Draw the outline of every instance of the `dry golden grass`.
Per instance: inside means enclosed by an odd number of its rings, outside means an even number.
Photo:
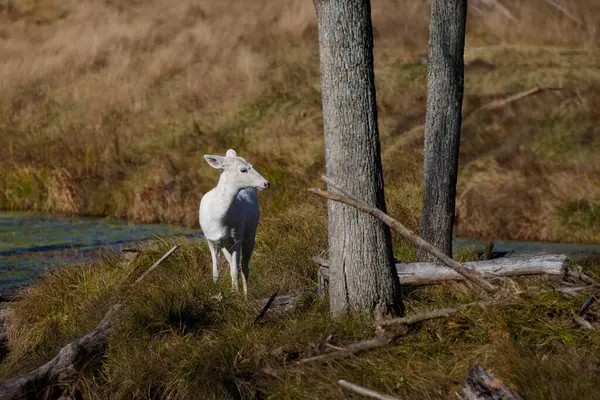
[[[3,145],[0,151],[0,207],[57,213],[120,217],[141,222],[162,222],[196,226],[198,200],[215,182],[214,172],[203,164],[201,154],[235,148],[284,188],[273,190],[274,208],[294,206],[294,196],[324,172],[316,26],[311,1],[249,2],[182,1],[175,5],[165,1],[98,1],[10,0],[0,5],[0,133]],[[596,211],[599,206],[598,173],[597,91],[600,84],[597,27],[599,6],[583,1],[572,2],[571,12],[582,21],[581,27],[542,0],[525,3],[505,2],[518,20],[512,23],[487,8],[470,8],[466,54],[467,66],[465,111],[496,97],[535,86],[563,87],[569,89],[528,98],[501,110],[483,112],[465,122],[459,183],[460,236],[598,241]],[[373,4],[377,85],[384,164],[392,210],[405,202],[392,188],[410,187],[420,191],[422,154],[419,141],[406,147],[395,144],[402,133],[425,121],[426,67],[417,60],[426,55],[428,12],[427,3],[390,0]],[[587,221],[569,229],[570,220]],[[583,211],[574,209],[572,204],[584,204]]]
[[[233,148],[253,162],[273,186],[261,194],[262,219],[250,279],[251,296],[267,297],[276,286],[285,294],[315,286],[316,271],[309,258],[326,250],[326,204],[303,189],[318,182],[324,170],[317,36],[311,1],[243,1],[87,0],[83,1],[15,0],[0,3],[0,207],[70,214],[121,217],[140,222],[161,222],[197,226],[197,207],[202,194],[216,183],[216,173],[206,165],[201,155]],[[331,322],[323,303],[297,314],[267,317],[260,327],[251,326],[256,310],[230,293],[227,273],[217,287],[211,284],[207,249],[197,243],[186,243],[131,300],[100,369],[85,374],[76,386],[88,398],[231,398],[239,390],[244,398],[258,391],[273,398],[342,398],[348,395],[334,384],[342,378],[405,398],[443,399],[452,397],[473,362],[484,362],[527,398],[585,399],[598,397],[599,338],[573,325],[570,317],[584,298],[566,300],[555,294],[539,296],[492,310],[471,309],[449,320],[431,321],[410,329],[401,343],[358,357],[319,367],[296,367],[294,360],[312,353],[329,334],[336,345],[373,334],[368,321],[352,315],[342,322]],[[600,241],[600,108],[600,50],[596,29],[600,21],[600,4],[584,0],[570,1],[570,10],[582,22],[581,27],[542,0],[503,2],[518,19],[511,23],[491,11],[470,9],[468,24],[465,112],[492,100],[539,85],[565,89],[529,97],[501,109],[474,113],[463,125],[457,207],[459,215],[457,234],[470,237],[581,241]],[[417,230],[422,201],[422,139],[399,145],[407,132],[425,121],[426,67],[419,60],[427,54],[428,2],[386,0],[373,3],[377,91],[389,213]],[[171,244],[162,242],[128,267],[108,259],[94,266],[74,266],[54,272],[15,302],[9,328],[11,355],[0,367],[1,378],[19,374],[52,357],[60,346],[91,328],[130,281]],[[472,297],[461,284],[414,290],[406,295],[408,312],[470,301]],[[406,262],[414,259],[414,249],[395,236],[395,255]],[[553,286],[551,282],[536,279],[517,282],[524,289]],[[585,272],[600,280],[598,259],[584,264]]]

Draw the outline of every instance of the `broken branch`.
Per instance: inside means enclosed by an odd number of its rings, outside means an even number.
[[[396,329],[394,332],[388,333],[382,336],[357,342],[351,344],[344,349],[323,354],[303,359],[298,361],[299,364],[302,364],[314,362],[320,362],[333,359],[345,358],[364,351],[382,347],[392,342],[404,334],[404,329]]]
[[[344,380],[339,380],[338,383],[341,386],[349,390],[367,397],[369,397],[381,400],[399,400],[398,398],[380,393],[370,389],[348,382]]]
[[[382,321],[380,321],[376,324],[379,326],[388,326],[398,324],[409,325],[428,320],[440,318],[446,318],[453,314],[458,312],[475,303],[470,303],[468,304],[459,306],[455,308],[447,308],[429,311],[413,315],[413,316],[393,319]]]
[[[352,343],[345,348],[300,360],[296,363],[303,364],[313,362],[320,362],[328,360],[348,357],[357,353],[382,347],[391,343],[404,334],[404,325],[411,325],[428,320],[440,318],[446,318],[469,307],[473,306],[486,307],[495,304],[501,304],[498,300],[494,301],[478,301],[460,305],[452,308],[447,308],[427,311],[413,315],[409,317],[399,318],[376,322],[376,327],[394,326],[394,330],[387,333],[379,337]],[[555,288],[557,289],[543,290],[532,294],[538,294],[557,291],[556,292],[563,293],[564,288]],[[569,288],[575,291],[583,290],[592,288],[597,286],[589,286],[585,287]],[[513,296],[519,296],[528,292],[523,291],[521,292],[513,293]],[[590,329],[594,329],[588,322]]]
[[[481,106],[465,112],[463,114],[463,123],[480,111],[485,110],[491,110],[498,109],[525,98],[531,96],[549,91],[563,90],[561,88],[545,87],[534,87],[508,96],[501,99],[494,100]],[[400,146],[405,146],[422,137],[425,128],[425,124],[414,126],[414,127],[396,136],[392,145],[388,146],[386,152],[389,152]]]
[[[467,379],[463,388],[464,400],[523,400],[519,394],[511,389],[499,379],[479,365],[475,365],[469,372]]]
[[[262,319],[268,310],[278,294],[279,288],[276,288],[272,295],[271,296],[267,301],[256,318],[253,323],[255,325]]]
[[[351,196],[344,196],[336,194],[317,188],[309,188],[309,191],[322,197],[349,205],[368,213],[379,219],[391,228],[395,230],[405,238],[421,249],[431,254],[453,269],[458,273],[470,281],[484,289],[487,293],[493,293],[499,289],[483,279],[475,272],[470,271],[459,263],[447,256],[438,249],[415,234],[399,222],[387,214],[363,201]],[[336,187],[337,185],[329,178],[323,176],[322,179],[331,186]]]
[[[593,304],[598,300],[594,295],[590,295],[586,301],[585,301],[580,310],[577,314],[581,317],[583,317],[588,310],[591,306]]]
[[[584,328],[590,330],[594,330],[595,328],[591,325],[589,321],[585,320],[582,316],[576,315],[574,315],[573,318],[574,321]]]
[[[449,308],[438,309],[419,313],[408,317],[390,319],[383,321],[378,321],[375,325],[379,327],[382,327],[394,325],[411,325],[420,322],[433,319],[451,317],[449,316],[472,306],[486,307],[493,304],[499,304],[501,303],[490,301],[478,301],[464,304]],[[594,288],[597,286],[587,286],[583,287],[568,287],[570,288],[561,287],[554,289],[540,291],[532,293],[532,295],[541,294],[551,292],[558,292],[564,295],[572,296],[579,291]],[[516,297],[527,293],[526,291],[522,291],[511,294]],[[577,319],[576,321],[581,324]],[[504,299],[507,301],[510,299]]]
[[[579,27],[583,27],[583,24],[579,18],[578,18],[565,7],[564,4],[561,4],[555,0],[543,0],[572,21],[576,23]]]

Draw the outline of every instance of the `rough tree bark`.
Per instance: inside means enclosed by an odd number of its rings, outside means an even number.
[[[462,110],[464,78],[464,54],[467,0],[433,0],[430,21],[428,61],[428,87],[424,154],[424,205],[421,223],[421,237],[451,257],[452,251],[452,239],[455,214],[455,202]],[[422,251],[418,251],[419,259],[423,261],[435,261],[433,257]]]
[[[327,175],[338,183],[343,190],[382,210],[386,210],[378,128],[373,63],[373,39],[370,0],[314,0],[318,24],[321,79]],[[376,218],[346,205],[328,201],[329,257],[331,264],[331,279],[329,288],[330,310],[333,315],[338,315],[348,308],[373,311],[382,316],[402,314],[403,310],[400,294],[400,285],[395,272],[389,228]]]

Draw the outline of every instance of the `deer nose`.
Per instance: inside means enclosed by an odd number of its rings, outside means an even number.
[[[268,189],[270,185],[268,181],[265,181],[264,186],[265,190],[267,187]]]

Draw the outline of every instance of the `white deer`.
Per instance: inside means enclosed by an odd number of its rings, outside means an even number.
[[[220,259],[218,250],[222,251],[230,266],[233,291],[239,291],[238,276],[241,260],[243,292],[247,298],[247,283],[249,271],[249,262],[254,249],[256,231],[260,216],[258,201],[255,190],[263,190],[269,187],[269,182],[256,171],[244,158],[238,157],[234,150],[229,149],[224,157],[216,155],[203,155],[210,166],[221,171],[217,186],[205,194],[201,199],[199,211],[199,220],[202,232],[207,240],[212,258],[212,271],[214,283],[218,281]]]

